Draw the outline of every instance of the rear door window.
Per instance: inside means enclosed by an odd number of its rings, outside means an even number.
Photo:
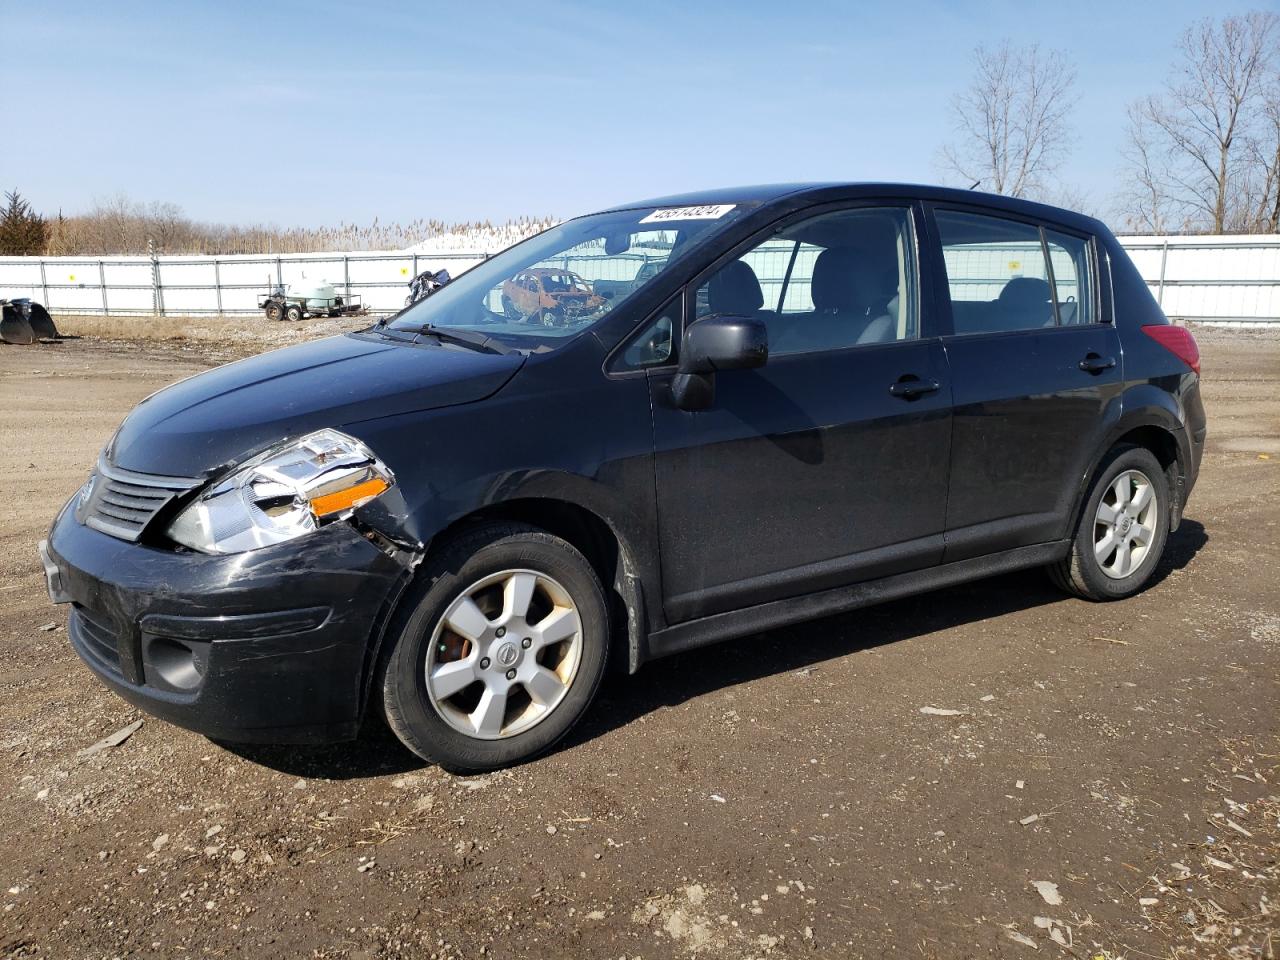
[[[955,334],[966,334],[1028,330],[1057,326],[1097,323],[1090,240],[1033,224],[982,214],[950,210],[934,211],[941,241]]]
[[[938,210],[935,214],[941,240],[951,302],[954,332],[960,334],[1038,329],[1055,325],[1051,280],[1039,228],[1031,224],[966,212]]]

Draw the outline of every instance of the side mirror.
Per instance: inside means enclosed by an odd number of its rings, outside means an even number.
[[[714,377],[717,372],[762,367],[768,360],[768,338],[766,325],[758,319],[740,316],[713,315],[692,323],[685,332],[677,373],[671,383],[674,401],[680,409],[695,410],[706,409],[714,399]]]

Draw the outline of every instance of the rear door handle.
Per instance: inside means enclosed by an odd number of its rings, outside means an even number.
[[[1095,354],[1089,354],[1086,358],[1080,361],[1078,365],[1081,370],[1092,374],[1096,374],[1116,366],[1116,359],[1113,357],[1102,357]]]
[[[940,387],[938,380],[921,380],[911,375],[906,375],[890,386],[889,391],[893,396],[909,400],[915,399],[921,396],[938,391]]]

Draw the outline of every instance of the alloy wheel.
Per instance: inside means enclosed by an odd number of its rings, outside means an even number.
[[[1130,469],[1121,473],[1111,481],[1097,508],[1094,525],[1094,556],[1103,572],[1112,579],[1123,579],[1139,568],[1148,555],[1155,536],[1158,519],[1158,503],[1151,480],[1142,471]]]
[[[484,577],[460,593],[448,606],[434,629],[425,660],[426,691],[433,708],[451,727],[475,739],[502,739],[530,730],[553,712],[567,694],[577,673],[583,650],[581,618],[571,595],[559,582],[543,573],[526,569],[510,569]]]

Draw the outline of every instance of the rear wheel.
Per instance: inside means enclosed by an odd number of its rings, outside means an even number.
[[[283,313],[280,303],[270,302],[265,305],[264,312],[267,319],[274,322],[282,319]]]
[[[572,545],[532,526],[506,524],[481,526],[443,549],[402,608],[393,647],[383,674],[383,700],[387,723],[404,744],[418,755],[456,772],[478,772],[527,760],[554,745],[586,711],[603,677],[608,651],[608,616],[603,591],[591,566]]]
[[[1168,538],[1170,498],[1166,476],[1157,458],[1145,448],[1128,445],[1115,448],[1101,464],[1083,509],[1069,555],[1048,568],[1052,579],[1064,590],[1094,601],[1118,599],[1134,594],[1145,586],[1158,564]]]
[[[285,308],[284,315],[286,320],[290,322],[295,322],[300,321],[303,317],[303,311],[301,307],[295,304],[291,304]]]

